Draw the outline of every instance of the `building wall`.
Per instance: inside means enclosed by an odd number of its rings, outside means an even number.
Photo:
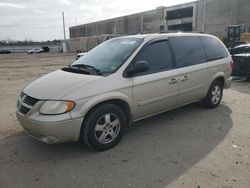
[[[142,33],[151,33],[160,32],[162,26],[163,30],[165,30],[165,18],[164,13],[165,9],[164,8],[158,9],[145,13],[144,15],[142,12],[142,29]]]
[[[196,19],[196,28],[197,32],[204,32],[204,1],[198,1],[197,4]]]
[[[226,32],[226,28],[231,25],[237,25],[246,24],[249,28],[250,24],[250,1],[248,0],[205,0],[205,32],[211,34],[215,35],[221,38],[226,37],[227,33]]]
[[[222,39],[227,35],[226,30],[228,26],[246,24],[249,28],[250,24],[250,0],[200,0],[198,1],[179,5],[170,7],[160,7],[154,10],[144,12],[140,13],[111,19],[77,26],[69,28],[70,32],[70,38],[73,39],[78,38],[77,41],[80,41],[79,37],[88,37],[80,40],[89,40],[89,37],[99,37],[105,35],[128,35],[142,33],[156,33],[182,27],[190,30],[207,33],[215,35]],[[168,13],[171,11],[177,12],[183,9],[190,9],[191,6],[193,9],[193,16],[182,17],[178,18],[179,13],[176,13],[176,18],[172,19],[168,19]],[[90,49],[88,46],[83,49]],[[83,48],[81,45],[79,48]]]
[[[171,19],[172,25],[182,23],[191,23],[191,30],[197,30],[196,19],[197,13],[196,6],[197,2],[192,3],[188,3],[171,7],[159,7],[154,10],[144,12],[120,17],[86,24],[76,26],[69,28],[70,32],[70,40],[68,40],[67,45],[69,51],[77,51],[82,50],[87,51],[92,48],[93,41],[90,45],[89,43],[91,37],[92,39],[98,41],[93,43],[98,44],[102,41],[105,40],[105,36],[109,36],[113,37],[123,35],[131,35],[141,33],[155,33],[164,32],[168,30],[168,24],[166,19],[167,12],[172,10],[176,10],[187,7],[193,7],[194,15],[188,18],[184,18],[173,20]]]
[[[70,38],[84,37],[88,37],[99,36],[105,34],[123,34],[121,35],[127,34],[150,33],[158,32],[166,30],[165,9],[164,7],[160,7],[160,8],[153,10],[136,14],[125,16],[120,17],[102,21],[76,26],[69,28],[70,32]]]

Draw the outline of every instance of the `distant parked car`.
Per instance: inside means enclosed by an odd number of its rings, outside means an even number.
[[[43,52],[49,52],[50,50],[51,49],[47,46],[43,46],[43,48],[42,46]]]
[[[250,44],[242,44],[244,45],[240,45],[233,48],[230,48],[229,51],[232,56],[233,62],[234,62],[233,65],[232,76],[233,76],[235,80],[242,80],[242,81],[247,79],[250,78]]]
[[[45,51],[41,48],[35,48],[33,49],[28,51],[28,54],[37,53],[41,53]]]
[[[233,61],[234,62],[233,65],[232,76],[236,77],[234,78],[240,80],[245,80],[250,78],[250,52],[248,53],[236,54],[232,55]]]
[[[12,52],[8,50],[0,50],[0,54],[8,54]]]
[[[244,45],[240,45],[233,48],[230,48],[228,49],[231,55],[238,54],[246,53],[250,53],[250,44],[242,44]]]
[[[76,57],[76,61],[77,60],[81,57],[87,54],[87,52],[82,52],[84,53],[78,53]]]

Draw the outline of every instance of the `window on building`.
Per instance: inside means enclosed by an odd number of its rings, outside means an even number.
[[[167,20],[172,20],[185,18],[189,17],[193,17],[193,7],[188,7],[186,8],[178,9],[170,11],[167,11]]]
[[[170,25],[168,26],[168,30],[185,31],[192,31],[193,30],[192,25],[192,23],[183,23],[185,24]]]

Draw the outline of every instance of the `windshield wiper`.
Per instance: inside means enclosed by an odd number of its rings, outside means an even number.
[[[100,70],[93,66],[84,64],[75,64],[73,65],[69,65],[70,68],[75,67],[79,69],[83,68],[86,69],[94,71],[96,74],[101,75],[102,75],[102,72]]]

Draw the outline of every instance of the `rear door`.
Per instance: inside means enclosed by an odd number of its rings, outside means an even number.
[[[147,61],[149,65],[149,71],[141,73],[136,75],[132,78],[133,86],[134,111],[134,118],[139,119],[143,117],[152,115],[173,107],[176,105],[176,101],[178,93],[178,73],[176,69],[174,63],[173,56],[168,40],[157,40],[156,41],[152,41],[144,46],[143,48],[135,58],[133,62],[142,61]]]
[[[195,36],[180,36],[178,37],[173,37],[169,38],[174,51],[176,64],[178,69],[180,82],[179,83],[179,94],[177,100],[177,105],[183,105],[202,98],[205,96],[207,82],[208,72],[206,60],[204,50],[201,43],[199,37]]]

